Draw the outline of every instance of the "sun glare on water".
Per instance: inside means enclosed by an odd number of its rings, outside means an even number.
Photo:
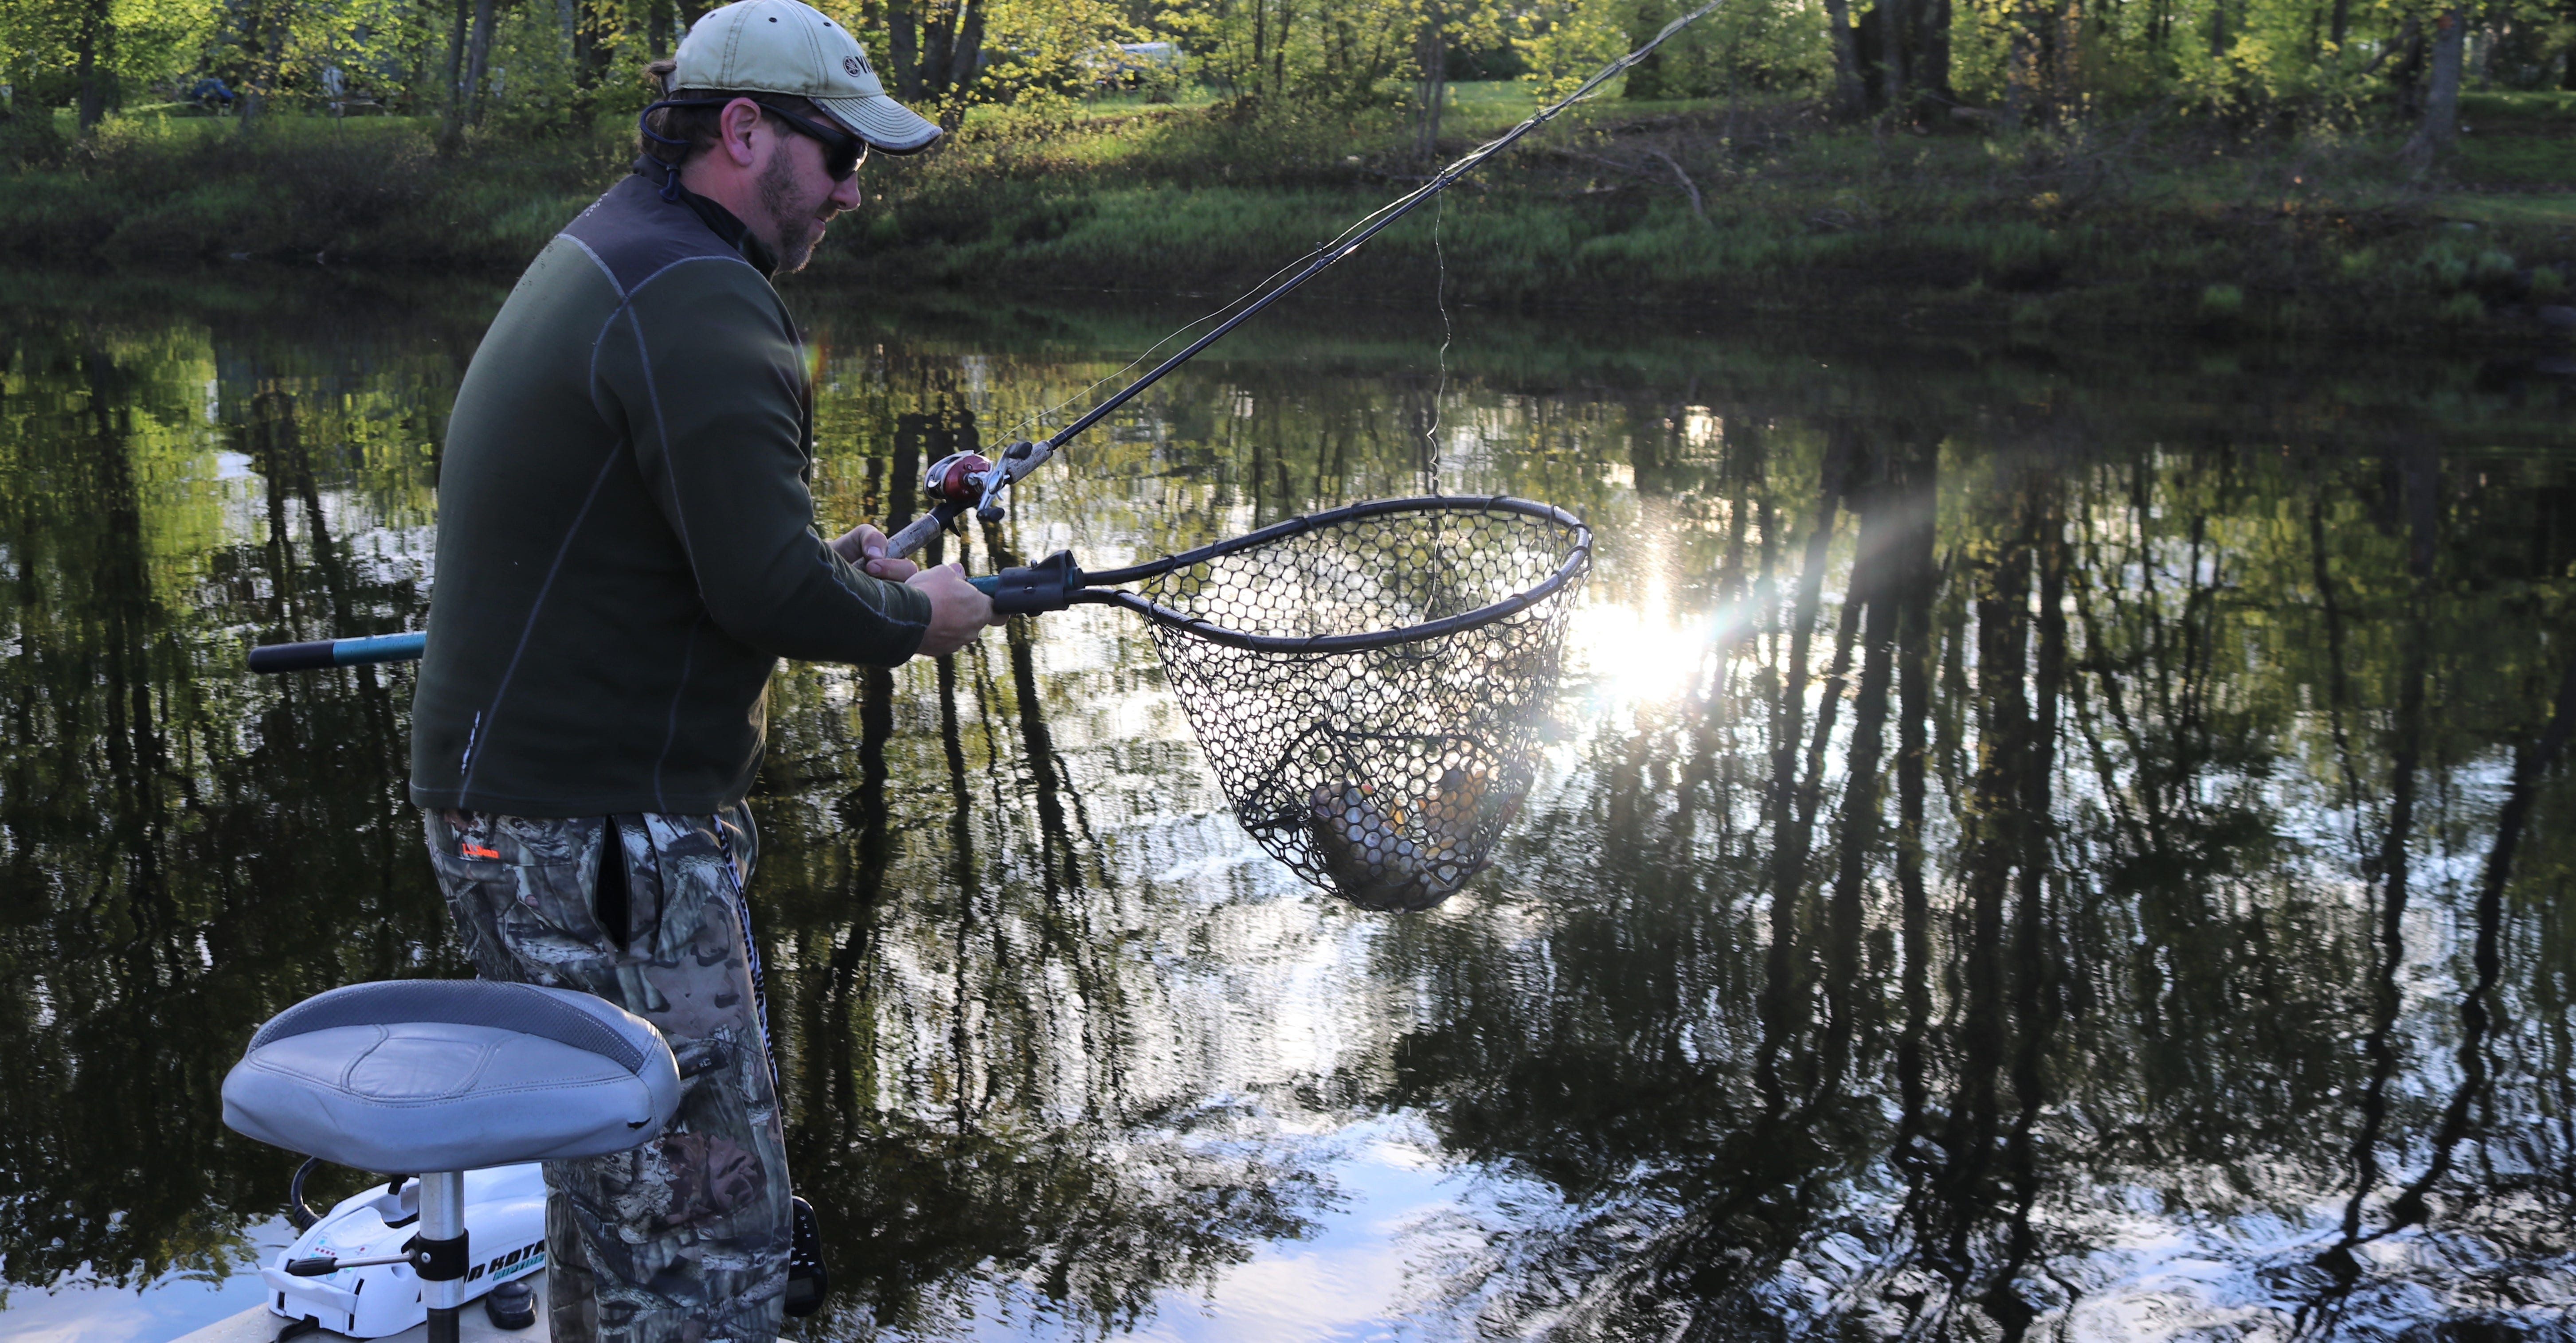
[[[1667,583],[1660,573],[1633,604],[1604,601],[1591,602],[1571,616],[1568,663],[1594,710],[1620,712],[1674,702],[1697,686],[1707,674],[1707,662],[1722,631],[1722,619],[1714,612],[1673,610]]]

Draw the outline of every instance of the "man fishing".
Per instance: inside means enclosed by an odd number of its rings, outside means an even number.
[[[855,170],[869,147],[912,154],[941,131],[887,97],[858,41],[797,0],[742,0],[706,14],[662,67],[663,97],[646,110],[637,169],[577,217],[531,264],[482,340],[457,396],[439,483],[436,599],[414,703],[412,796],[467,952],[482,977],[589,990],[656,1024],[674,1048],[687,1089],[678,1117],[660,1139],[618,1156],[546,1163],[550,1325],[556,1340],[766,1340],[821,1299],[809,1218],[791,1197],[755,947],[743,892],[758,851],[746,800],[764,747],[766,686],[778,658],[887,666],[958,650],[992,620],[990,604],[953,565],[917,571],[866,525],[828,543],[813,529],[811,393],[800,338],[769,277],[802,267],[832,217],[858,204]]]

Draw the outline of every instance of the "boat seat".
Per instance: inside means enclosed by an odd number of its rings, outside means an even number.
[[[248,1137],[345,1166],[377,1172],[455,1171],[624,1151],[658,1136],[679,1106],[680,1082],[672,1052],[653,1025],[596,996],[567,990],[486,981],[406,980],[356,984],[309,998],[274,1017],[259,1031],[222,1086],[223,1122]]]

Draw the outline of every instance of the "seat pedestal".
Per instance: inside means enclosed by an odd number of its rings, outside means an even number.
[[[459,1343],[459,1309],[464,1303],[464,1279],[471,1260],[470,1238],[464,1219],[463,1174],[461,1170],[422,1174],[417,1268],[424,1285],[423,1296],[428,1308],[427,1343]]]

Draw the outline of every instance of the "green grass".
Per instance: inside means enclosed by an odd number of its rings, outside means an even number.
[[[1353,295],[1417,291],[1435,275],[1434,220],[1450,293],[1464,303],[1833,311],[1839,319],[2009,321],[2015,328],[2160,325],[2235,332],[2427,329],[2512,336],[2576,277],[2576,172],[2559,172],[2576,97],[2472,94],[2463,151],[2430,180],[2405,166],[2394,134],[2252,144],[2180,122],[2073,136],[1892,133],[1830,126],[1796,100],[1645,104],[1605,98],[1533,137],[1445,200],[1375,239],[1325,281]],[[1222,291],[1257,280],[1398,194],[1429,172],[1405,111],[1162,103],[1106,94],[1064,118],[980,114],[939,154],[870,164],[867,206],[837,227],[815,265],[815,282],[904,288]],[[481,141],[441,158],[426,120],[275,115],[247,136],[230,119],[131,114],[110,120],[85,148],[19,149],[22,167],[0,167],[0,249],[30,263],[174,268],[250,257],[507,278],[632,156],[623,124],[537,141]],[[1455,84],[1440,156],[1453,156],[1530,111],[1527,85]],[[2487,155],[2523,155],[2524,178],[2500,179]]]
[[[2561,231],[2576,229],[2576,191],[2539,194],[2495,195],[2459,194],[2440,201],[2437,212],[2446,219],[2541,230],[2555,229]]]
[[[2481,123],[2496,122],[2528,123],[2533,126],[2576,130],[2576,91],[2543,90],[2537,91],[2466,92],[2460,96],[2462,118]]]
[[[2560,137],[2506,136],[2477,132],[2462,136],[2455,172],[2462,180],[2491,185],[2565,186],[2576,182],[2576,126]]]
[[[2533,92],[2463,93],[2461,100],[2462,134],[2454,174],[2462,181],[2502,187],[2576,187],[2576,91],[2537,91]]]
[[[400,117],[333,118],[276,112],[247,127],[230,118],[146,115],[112,117],[83,145],[36,146],[36,161],[0,167],[0,255],[25,263],[166,267],[253,259],[332,260],[390,267],[505,268],[523,261],[621,169],[629,151],[607,136],[473,146],[460,156],[441,158],[433,148],[434,122]]]

